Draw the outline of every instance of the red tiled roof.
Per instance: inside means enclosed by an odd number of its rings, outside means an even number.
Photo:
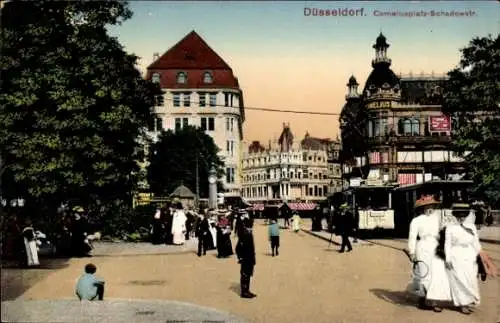
[[[195,31],[192,31],[168,50],[148,67],[146,78],[150,79],[153,73],[160,73],[161,77],[160,83],[162,88],[209,88],[226,87],[239,89],[238,79],[234,75],[230,67]],[[183,84],[178,84],[176,79],[179,72],[183,72],[187,74],[187,82]],[[203,78],[205,72],[210,72],[214,81],[211,83],[204,83]]]
[[[187,35],[167,51],[158,59],[149,66],[148,69],[221,69],[232,70],[229,66],[194,30]]]

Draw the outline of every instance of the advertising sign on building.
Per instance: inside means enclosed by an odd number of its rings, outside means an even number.
[[[432,132],[446,132],[451,131],[451,120],[449,116],[443,115],[439,115],[441,116],[430,116],[429,119],[429,131]]]

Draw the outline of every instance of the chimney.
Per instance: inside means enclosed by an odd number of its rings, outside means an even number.
[[[159,59],[159,53],[158,52],[154,52],[153,55],[153,61],[155,61]]]

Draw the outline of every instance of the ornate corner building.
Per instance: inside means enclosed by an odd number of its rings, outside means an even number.
[[[452,127],[450,118],[442,113],[443,85],[447,80],[447,76],[427,75],[396,75],[391,69],[392,60],[387,55],[389,45],[381,32],[373,46],[375,50],[375,57],[372,61],[373,70],[366,81],[363,91],[359,94],[357,90],[358,84],[355,78],[351,77],[348,84],[348,94],[340,119],[343,144],[342,153],[350,156],[345,159],[355,160],[354,167],[350,167],[348,176],[372,177],[389,183],[398,183],[402,185],[416,184],[436,178],[444,179],[464,173],[464,160],[453,152],[451,146],[451,135]],[[363,147],[356,151],[355,147]]]
[[[243,125],[245,118],[243,98],[243,94],[238,81],[231,68],[196,32],[192,31],[162,55],[155,54],[154,61],[147,69],[146,78],[160,84],[164,94],[157,104],[154,111],[156,115],[155,122],[149,126],[149,136],[155,140],[162,129],[176,131],[189,125],[202,128],[214,141],[219,148],[225,164],[224,186],[226,190],[225,196],[240,196],[241,188],[241,142],[243,138]]]
[[[306,133],[305,137],[300,141],[295,140],[289,124],[283,124],[283,128],[279,139],[274,142],[269,141],[267,148],[258,141],[254,141],[248,146],[248,150],[243,154],[243,197],[250,202],[255,203],[304,201],[315,202],[324,200],[333,190],[340,191],[341,187],[340,167],[337,163],[339,143],[328,139],[315,138]]]

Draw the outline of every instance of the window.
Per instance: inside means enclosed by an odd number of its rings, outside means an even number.
[[[228,139],[226,142],[226,151],[229,156],[230,153],[230,143],[231,143]]]
[[[209,117],[211,118],[208,118],[208,130],[210,131],[214,131],[215,127],[215,121],[213,117]]]
[[[235,169],[231,167],[227,167],[229,168],[226,168],[226,182],[229,183],[234,183],[235,181]]]
[[[153,73],[151,81],[153,82],[151,83],[160,83],[160,79],[161,79],[160,73]]]
[[[183,118],[183,127],[182,125],[183,128],[188,126],[189,125],[188,118]]]
[[[211,107],[215,107],[217,104],[217,94],[215,93],[210,93],[210,105]]]
[[[415,136],[419,136],[420,134],[420,127],[419,120],[417,119],[413,119],[411,122],[412,134]]]
[[[309,187],[309,194],[307,195],[312,196],[313,196],[313,188],[311,187]]]
[[[213,83],[213,78],[211,73],[209,72],[205,72],[203,76],[203,82],[207,84]]]
[[[155,131],[159,131],[163,130],[163,128],[162,119],[160,118],[156,118],[155,121]]]
[[[190,107],[190,97],[191,99],[190,93],[184,93],[183,98],[183,106],[186,107]]]
[[[235,144],[234,146],[234,141],[231,141],[230,144],[231,156],[234,156],[234,148]]]
[[[206,131],[207,129],[207,118],[201,118],[201,124],[200,126],[201,130]]]
[[[224,105],[225,107],[229,106],[229,93],[224,93]]]
[[[231,125],[230,126],[230,131],[233,132],[234,130],[234,118],[231,118],[230,121]]]
[[[174,93],[173,96],[173,103],[174,107],[180,107],[180,94],[178,93]]]
[[[198,94],[199,96],[199,106],[201,107],[205,107],[206,105],[206,93],[200,93]]]
[[[405,119],[403,123],[403,132],[405,136],[411,136],[411,121],[409,119]]]
[[[175,118],[175,131],[177,131],[181,130],[182,126],[181,122],[181,118]]]
[[[226,130],[229,131],[230,131],[230,118],[226,118]]]
[[[178,84],[185,84],[187,81],[187,77],[186,73],[182,72],[179,72],[177,75],[177,76],[176,80]]]

